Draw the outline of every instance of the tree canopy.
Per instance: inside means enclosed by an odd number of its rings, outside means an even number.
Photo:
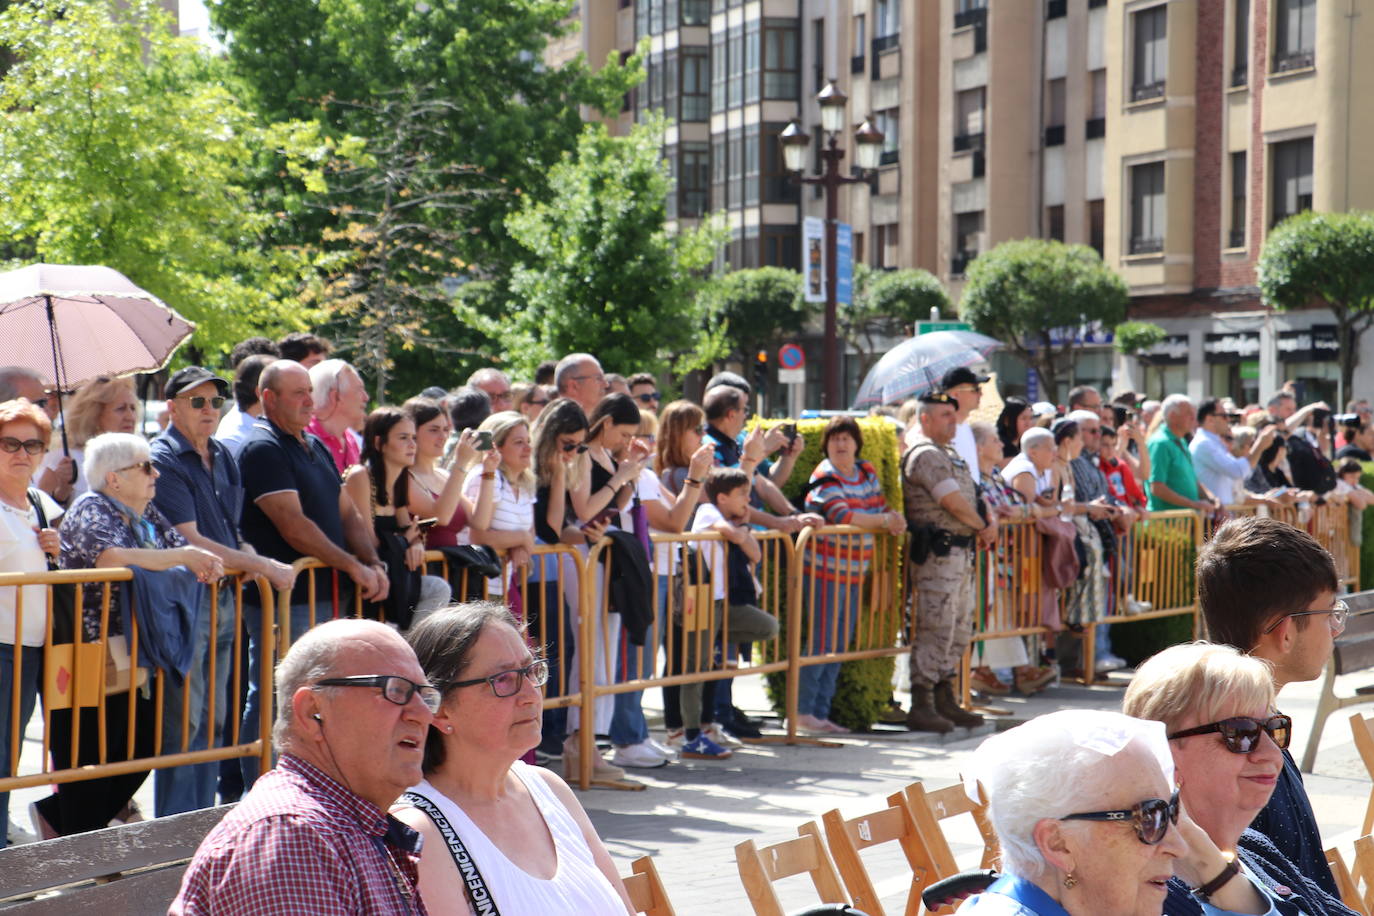
[[[798,272],[776,267],[732,271],[713,278],[701,291],[699,299],[707,321],[718,325],[731,355],[750,362],[759,349],[769,349],[802,331],[809,316],[817,310],[815,304],[805,302],[802,293],[802,277]]]
[[[1257,264],[1258,284],[1264,301],[1282,311],[1321,304],[1330,309],[1336,320],[1343,391],[1349,398],[1358,357],[1359,340],[1374,320],[1374,213],[1362,210],[1345,213],[1319,213],[1308,211],[1288,218],[1269,233]]]
[[[942,284],[934,275],[922,269],[906,269],[891,271],[875,271],[864,265],[856,265],[853,302],[839,309],[840,332],[861,354],[860,376],[878,359],[879,338],[904,336],[915,322],[928,319],[933,307],[943,314],[953,313],[952,304]]]
[[[1096,323],[1112,329],[1125,318],[1129,291],[1123,279],[1104,264],[1093,248],[1050,240],[1026,239],[1004,243],[972,260],[966,272],[966,282],[959,311],[976,331],[997,338],[1038,372],[1046,388],[1045,397],[1054,397],[1061,367],[1065,366],[1081,328]]]
[[[0,86],[0,244],[50,262],[101,264],[115,268],[199,325],[192,346],[209,353],[225,349],[249,334],[286,330],[311,316],[286,305],[299,275],[299,256],[261,243],[276,216],[257,207],[244,178],[255,150],[294,147],[309,143],[310,130],[299,124],[262,125],[236,99],[236,90],[222,67],[192,40],[173,37],[169,16],[150,0],[34,0],[0,11],[0,45],[11,49],[15,61]],[[287,160],[306,163],[288,150]]]

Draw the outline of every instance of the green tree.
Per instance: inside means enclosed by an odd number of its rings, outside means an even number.
[[[1144,353],[1162,342],[1167,335],[1167,331],[1161,326],[1148,322],[1126,321],[1118,325],[1114,330],[1114,345],[1119,352],[1128,356]]]
[[[1129,291],[1121,277],[1105,265],[1091,247],[1048,240],[1027,239],[1004,243],[970,262],[960,308],[961,315],[979,332],[997,338],[1039,373],[1047,397],[1054,398],[1060,374],[1076,345],[1078,328],[1095,323],[1113,329],[1125,318]]]
[[[924,269],[907,269],[891,271],[875,271],[864,265],[856,265],[853,303],[838,310],[841,333],[860,354],[860,378],[864,375],[878,358],[878,338],[906,335],[914,322],[929,319],[932,307],[940,314],[953,314],[952,304],[939,279]]]
[[[502,360],[520,371],[531,372],[541,360],[576,351],[593,352],[609,370],[659,372],[670,364],[679,374],[709,362],[723,346],[720,330],[709,330],[695,297],[724,233],[714,221],[670,236],[665,227],[665,200],[671,183],[660,152],[663,123],[655,119],[622,137],[611,136],[601,123],[587,124],[575,153],[567,155],[550,171],[547,197],[525,197],[523,207],[506,221],[512,237],[523,246],[525,261],[515,269],[511,282],[512,303],[503,316],[493,318],[459,302],[462,315],[503,347]]]
[[[366,110],[329,103],[336,100],[374,105],[388,94],[414,86],[432,87],[433,97],[447,99],[445,143],[433,149],[440,163],[470,165],[482,170],[503,192],[473,202],[473,212],[451,227],[469,229],[455,240],[460,257],[488,273],[504,273],[523,251],[509,237],[504,219],[527,197],[546,195],[548,170],[578,142],[584,107],[599,113],[618,112],[622,96],[643,76],[637,56],[624,66],[611,58],[594,74],[581,57],[558,67],[544,63],[546,45],[577,28],[568,18],[573,0],[226,0],[208,0],[209,13],[234,68],[251,87],[256,103],[271,118],[314,118],[336,133],[366,133]],[[296,240],[314,240],[320,230],[320,214],[294,211]]]
[[[0,44],[12,50],[15,62],[0,84],[0,248],[21,249],[49,262],[102,264],[117,269],[199,325],[193,341],[196,357],[222,350],[251,333],[282,331],[311,316],[285,307],[300,273],[295,254],[260,244],[275,216],[258,208],[243,181],[254,150],[298,145],[311,132],[296,125],[260,126],[238,102],[221,66],[192,40],[173,37],[168,15],[150,0],[30,0],[0,12]]]
[[[720,327],[732,355],[749,362],[758,350],[767,350],[802,331],[809,317],[816,311],[815,304],[803,301],[801,274],[775,266],[734,271],[714,277],[701,291],[698,298],[707,321]]]
[[[1316,304],[1326,306],[1336,318],[1342,389],[1349,398],[1359,354],[1359,340],[1374,320],[1374,213],[1365,210],[1342,213],[1320,213],[1308,211],[1288,218],[1269,233],[1257,264],[1258,282],[1263,301],[1284,311]]]

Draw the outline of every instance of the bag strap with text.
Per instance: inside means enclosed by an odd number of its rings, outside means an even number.
[[[474,913],[478,916],[499,916],[499,910],[484,881],[475,860],[470,855],[457,832],[447,818],[431,800],[415,792],[406,792],[401,799],[427,815],[433,822],[446,843],[459,872]]]

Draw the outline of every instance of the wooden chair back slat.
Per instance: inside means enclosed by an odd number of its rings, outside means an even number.
[[[798,827],[798,837],[759,849],[751,839],[736,845],[737,862],[741,879],[756,916],[786,916],[772,883],[784,878],[805,874],[810,878],[821,903],[847,903],[836,868],[822,841],[815,821],[810,821]]]
[[[645,916],[676,916],[675,911],[668,899],[655,865],[650,857],[644,855],[632,863],[632,873],[622,878],[636,913]]]

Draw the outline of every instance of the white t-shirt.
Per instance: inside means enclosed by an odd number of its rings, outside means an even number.
[[[967,464],[975,485],[981,481],[981,473],[978,460],[976,443],[969,423],[963,421],[957,425],[952,445],[959,456]]]
[[[254,425],[260,418],[239,410],[236,403],[224,416],[219,423],[214,437],[226,446],[232,455],[237,459]]]
[[[499,531],[534,531],[535,493],[519,491],[510,484],[504,473],[498,470],[494,481],[493,512],[489,529]],[[463,495],[475,505],[480,494],[482,466],[479,464],[468,472],[463,485]],[[499,596],[504,594],[504,583],[500,578],[488,579],[488,595]],[[462,543],[471,543],[467,536],[468,529],[464,529],[457,539]]]
[[[703,551],[704,560],[712,578],[714,596],[715,600],[724,600],[726,596],[727,571],[725,561],[725,552],[721,541],[709,541],[700,545],[699,550]],[[703,502],[697,508],[691,527],[693,533],[707,531],[720,522],[726,521],[716,506],[709,502]]]
[[[69,504],[90,488],[84,474],[84,449],[73,447],[70,450],[70,455],[75,465],[77,476],[73,485],[71,497],[68,501]],[[60,446],[48,452],[38,472],[35,476],[35,481],[41,479],[43,470],[56,470],[58,463],[63,458],[63,453]]]
[[[0,572],[43,572],[47,570],[47,563],[34,530],[38,525],[38,517],[31,505],[25,510],[16,509],[5,502],[0,502]],[[42,585],[25,585],[23,589],[23,618],[20,638],[24,646],[43,646],[47,629],[46,587]],[[0,588],[0,644],[13,645],[15,640],[16,588]],[[63,509],[45,493],[40,494],[49,527],[56,528]]]

